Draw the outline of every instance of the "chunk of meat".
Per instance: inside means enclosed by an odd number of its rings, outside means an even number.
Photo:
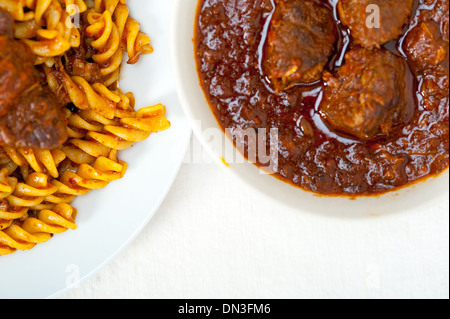
[[[70,53],[65,55],[66,62],[64,63],[66,67],[65,69],[67,73],[71,76],[79,76],[83,77],[87,82],[92,84],[98,82],[102,82],[102,77],[98,63],[89,63],[84,59],[78,58]]]
[[[334,130],[356,137],[361,140],[368,140],[383,136],[389,136],[394,127],[407,121],[413,112],[413,98],[407,94],[408,85],[406,72],[407,66],[404,61],[387,50],[381,49],[372,50],[360,48],[348,52],[345,57],[345,63],[337,72],[336,77],[326,71],[324,75],[325,86],[320,111],[326,121]]]
[[[448,44],[441,38],[438,25],[432,21],[427,21],[420,23],[409,32],[405,42],[405,51],[412,68],[417,73],[421,73],[429,69],[439,65],[447,60],[448,65]]]
[[[440,66],[444,67],[448,74],[449,58],[449,3],[444,0],[428,0],[431,5],[434,1],[434,7],[430,10],[423,10],[419,15],[417,24],[410,30],[406,36],[403,44],[403,48],[413,72],[420,74]]]
[[[275,0],[276,7],[271,22],[267,40],[265,44],[263,67],[264,71],[272,82],[277,92],[289,89],[298,83],[312,83],[321,79],[323,70],[333,52],[337,36],[336,28],[331,10],[319,2],[311,0]]]
[[[345,25],[350,29],[353,38],[356,43],[367,48],[377,48],[386,43],[399,37],[403,33],[403,28],[408,22],[411,16],[414,0],[339,0],[338,5],[338,9],[341,21]]]
[[[88,83],[92,84],[98,82],[103,83],[103,77],[100,69],[100,65],[94,62],[89,62],[89,60],[95,52],[93,48],[87,45],[87,37],[85,32],[81,32],[81,45],[75,48],[72,48],[65,53],[62,60],[64,66],[64,70],[71,76],[80,76],[84,78]],[[103,65],[103,67],[107,67],[109,65]]]
[[[63,115],[51,92],[40,85],[40,76],[34,66],[35,57],[25,43],[12,39],[13,22],[8,13],[0,11],[0,146],[6,145],[16,147],[28,147],[44,149],[52,149],[63,143],[67,137],[67,131]]]

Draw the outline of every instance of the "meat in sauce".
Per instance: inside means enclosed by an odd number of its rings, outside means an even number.
[[[272,17],[265,47],[265,54],[263,67],[277,92],[288,89],[298,83],[312,83],[321,79],[324,68],[333,52],[335,43],[337,39],[336,30],[331,10],[315,0],[275,0],[276,7]]]
[[[13,20],[7,12],[0,11],[0,146],[27,147],[46,149],[52,149],[62,144],[67,139],[67,132],[65,122],[59,106],[50,91],[40,85],[40,75],[36,70],[34,64],[35,57],[26,44],[13,38]]]
[[[449,68],[449,3],[444,0],[430,1],[432,0],[426,0],[425,4],[432,7],[430,10],[424,10],[418,13],[411,29],[406,36],[403,43],[403,48],[411,69],[418,77],[421,85],[419,95],[425,109],[436,112],[440,112],[444,116],[448,116]]]

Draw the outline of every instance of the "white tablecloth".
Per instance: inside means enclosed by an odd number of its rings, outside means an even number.
[[[449,298],[449,201],[424,211],[359,220],[320,217],[280,207],[236,182],[225,170],[212,163],[184,163],[173,187],[158,212],[138,238],[111,263],[74,289],[59,298]]]

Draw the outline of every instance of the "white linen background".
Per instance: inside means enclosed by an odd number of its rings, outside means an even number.
[[[276,204],[241,184],[219,166],[207,160],[200,163],[190,163],[187,156],[174,185],[157,213],[137,239],[107,266],[72,290],[62,295],[60,299],[98,298],[347,298],[449,298],[449,200],[421,212],[393,214],[383,217],[377,216],[367,219],[345,219],[316,216]]]

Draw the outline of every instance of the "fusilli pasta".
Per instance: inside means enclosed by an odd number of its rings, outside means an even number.
[[[0,8],[9,12],[15,22],[15,39],[26,42],[36,57],[35,65],[47,81],[47,85],[61,104],[66,121],[69,139],[57,149],[49,150],[0,146],[0,256],[13,253],[18,250],[29,250],[37,244],[48,241],[53,235],[78,228],[75,221],[77,211],[71,204],[77,197],[104,187],[124,176],[129,165],[118,158],[119,152],[130,147],[135,143],[145,140],[152,134],[168,129],[171,123],[165,118],[166,108],[160,104],[135,110],[135,99],[131,92],[125,93],[120,90],[117,83],[124,58],[128,56],[128,64],[136,63],[142,55],[152,52],[149,37],[140,31],[140,24],[130,17],[125,0],[0,0]]]

